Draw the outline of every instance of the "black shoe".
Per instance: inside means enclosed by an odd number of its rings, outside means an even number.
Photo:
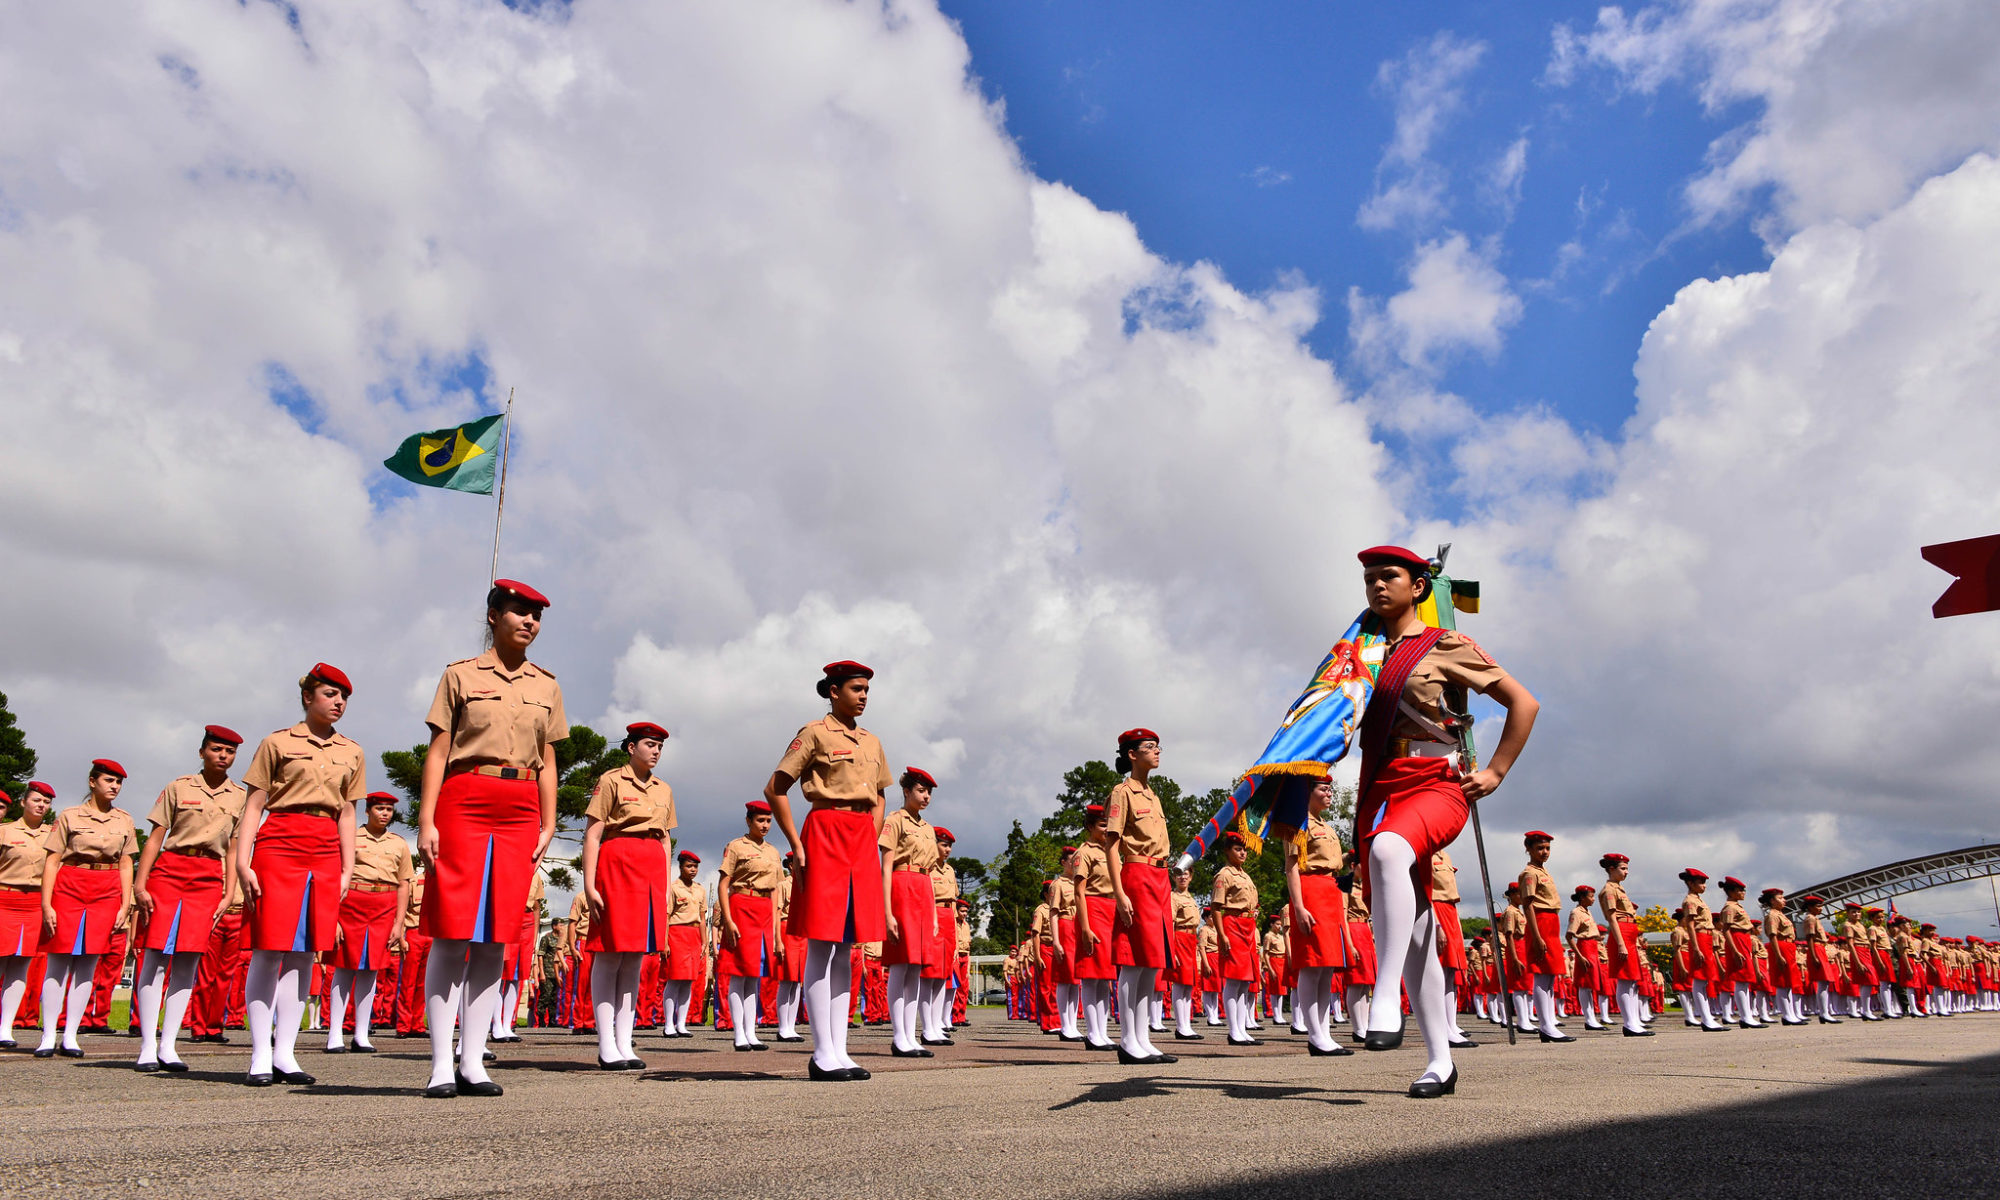
[[[806,1039],[800,1035],[784,1036],[780,1035],[775,1039],[781,1043],[803,1043]]]
[[[348,1053],[348,1048],[344,1045],[338,1046],[327,1046],[323,1048],[322,1053],[327,1054],[343,1054]]]
[[[251,1073],[246,1075],[245,1082],[247,1086],[260,1088],[272,1086],[274,1079],[273,1074],[269,1072],[262,1073]]]
[[[85,1057],[85,1051],[80,1048],[58,1047],[56,1053],[58,1056],[70,1058],[81,1058]]]
[[[371,1045],[361,1044],[358,1043],[349,1048],[351,1053],[360,1054],[373,1054],[378,1052],[378,1048]]]
[[[497,1053],[490,1050],[482,1050],[482,1063],[489,1063],[497,1061]]]
[[[33,1051],[33,1056],[37,1058],[47,1058],[54,1057],[56,1052],[53,1048],[44,1049],[38,1048]]]
[[[1636,1031],[1628,1029],[1623,1029],[1622,1033],[1624,1037],[1647,1037],[1656,1036],[1654,1031],[1647,1029]]]
[[[623,1061],[622,1066],[624,1070],[633,1071],[642,1071],[646,1069],[647,1065],[643,1060],[636,1058],[632,1058]]]
[[[163,1061],[159,1063],[159,1070],[168,1073],[186,1073],[189,1069],[186,1063],[178,1060],[172,1061]]]
[[[1365,1044],[1366,1038],[1365,1034],[1356,1033],[1350,1035],[1350,1040],[1355,1044]]]
[[[139,1073],[150,1074],[159,1073],[162,1069],[161,1064],[156,1061],[154,1062],[143,1062],[135,1064],[134,1070]]]
[[[1117,1043],[1106,1042],[1104,1043],[1093,1043],[1085,1042],[1085,1049],[1091,1051],[1106,1052],[1120,1049]]]
[[[814,1081],[833,1082],[851,1082],[866,1077],[858,1072],[859,1068],[840,1068],[829,1071],[818,1067],[816,1060],[809,1060],[809,1079]]]
[[[950,1036],[938,1039],[924,1038],[920,1039],[922,1045],[927,1046],[946,1046],[955,1045],[955,1041]]]
[[[1469,1039],[1453,1041],[1448,1042],[1448,1049],[1456,1050],[1476,1048],[1482,1043]]]
[[[626,1069],[626,1060],[607,1060],[600,1058],[596,1061],[602,1071],[622,1071]]]
[[[1171,1065],[1178,1062],[1177,1056],[1157,1052],[1144,1061],[1151,1065]]]
[[[1103,1048],[1116,1050],[1118,1062],[1122,1065],[1153,1065],[1158,1059],[1154,1056],[1135,1056],[1124,1050],[1122,1046],[1115,1044],[1110,1044]]]
[[[931,1058],[936,1057],[932,1051],[922,1048],[907,1050],[892,1047],[892,1056],[910,1058]]]
[[[1546,1033],[1539,1033],[1540,1039],[1542,1043],[1572,1043],[1579,1040],[1572,1036],[1557,1034],[1559,1035],[1550,1035]]]
[[[1173,1034],[1176,1040],[1204,1040],[1204,1035],[1200,1033],[1181,1033],[1177,1031]]]
[[[476,1083],[467,1079],[461,1074],[455,1073],[455,1083],[458,1094],[486,1097],[499,1097],[505,1093],[502,1086],[489,1080]]]
[[[1059,1034],[1059,1040],[1066,1042],[1085,1042],[1087,1039],[1081,1035],[1074,1036]]]
[[[1239,1039],[1232,1037],[1228,1039],[1228,1044],[1235,1046],[1258,1046],[1264,1044],[1261,1040],[1254,1038],[1249,1038]]]
[[[1308,1043],[1309,1056],[1352,1056],[1355,1052],[1350,1048],[1336,1044],[1329,1049],[1323,1049]]]
[[[426,1036],[413,1032],[397,1031],[393,1036],[399,1040],[405,1040],[422,1036]]]
[[[1829,1018],[1822,1016],[1818,1018],[1821,1024],[1838,1024],[1843,1023],[1843,1020],[1838,1018]]]
[[[1403,1034],[1402,1030],[1390,1031],[1369,1030],[1363,1040],[1364,1048],[1371,1051],[1389,1051],[1399,1049],[1403,1041]]]
[[[7,1038],[5,1039],[0,1039],[0,1049],[11,1050],[17,1048],[17,1042],[13,1039]]]
[[[1447,1095],[1455,1094],[1458,1073],[1455,1066],[1450,1076],[1442,1081],[1420,1080],[1412,1084],[1408,1092],[1409,1098],[1432,1099]]]
[[[284,1084],[298,1086],[310,1086],[316,1082],[315,1077],[302,1071],[291,1072],[274,1070],[273,1075],[276,1081]]]
[[[424,1097],[433,1099],[454,1098],[459,1094],[455,1082],[447,1082],[440,1084],[427,1086],[423,1092]]]

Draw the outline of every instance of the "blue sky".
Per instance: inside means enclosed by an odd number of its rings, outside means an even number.
[[[1704,113],[1686,88],[1622,97],[1607,78],[1586,73],[1564,88],[1544,83],[1554,24],[1589,27],[1596,3],[1538,5],[1289,3],[1230,5],[1181,0],[943,0],[971,44],[973,69],[989,95],[1005,101],[1007,127],[1034,170],[1132,218],[1149,247],[1175,261],[1213,260],[1241,287],[1261,291],[1295,271],[1322,291],[1324,316],[1311,341],[1320,355],[1348,367],[1347,288],[1385,297],[1400,288],[1413,243],[1409,232],[1362,229],[1356,221],[1395,127],[1394,96],[1378,84],[1378,70],[1445,32],[1483,47],[1428,155],[1446,175],[1445,211],[1433,227],[1501,241],[1495,262],[1521,297],[1525,310],[1496,355],[1459,355],[1438,382],[1488,413],[1546,404],[1581,429],[1613,436],[1632,408],[1632,364],[1647,324],[1688,280],[1761,268],[1768,258],[1744,222],[1690,231],[1680,191],[1715,137],[1742,119],[1742,112]],[[1523,136],[1528,145],[1518,202],[1510,208],[1483,185],[1495,163]],[[1559,274],[1561,247],[1574,241],[1583,254]]]

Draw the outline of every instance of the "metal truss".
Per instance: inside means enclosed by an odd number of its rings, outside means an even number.
[[[2000,844],[1987,844],[1883,865],[1804,887],[1786,890],[1789,898],[1814,893],[1824,898],[1830,910],[1849,902],[1870,905],[1898,895],[2000,874]]]

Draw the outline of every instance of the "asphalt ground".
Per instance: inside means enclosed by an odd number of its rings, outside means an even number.
[[[1309,1058],[1301,1041],[1274,1030],[1261,1048],[1230,1050],[1212,1028],[1203,1042],[1161,1042],[1181,1060],[1170,1067],[1126,1067],[983,1009],[934,1060],[891,1059],[884,1029],[855,1030],[849,1049],[876,1077],[856,1084],[808,1083],[804,1045],[738,1054],[718,1032],[676,1042],[641,1034],[645,1073],[601,1073],[593,1038],[530,1030],[492,1069],[507,1094],[497,1099],[424,1100],[427,1042],[383,1039],[377,1056],[301,1054],[314,1086],[243,1088],[246,1046],[185,1046],[186,1075],[139,1075],[130,1069],[133,1039],[87,1036],[82,1061],[0,1054],[0,1196],[272,1197],[377,1200],[391,1197],[1046,1196],[1692,1197],[2000,1196],[2000,1014],[1703,1034],[1664,1016],[1651,1040],[1582,1032],[1574,1045],[1506,1044],[1501,1030],[1468,1022],[1481,1047],[1461,1053],[1458,1095],[1424,1103],[1403,1094],[1423,1065],[1414,1031],[1403,1051]]]

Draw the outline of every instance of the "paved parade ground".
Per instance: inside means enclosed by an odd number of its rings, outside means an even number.
[[[301,1054],[319,1084],[299,1089],[239,1087],[248,1047],[184,1046],[190,1073],[141,1077],[129,1069],[130,1039],[87,1036],[81,1062],[0,1055],[0,1088],[9,1135],[0,1146],[0,1193],[10,1196],[391,1197],[915,1196],[1384,1195],[1571,1197],[1983,1196],[2000,1190],[2000,1015],[1700,1034],[1667,1015],[1650,1041],[1586,1033],[1573,1046],[1507,1045],[1491,1026],[1467,1025],[1486,1045],[1464,1053],[1458,1096],[1426,1103],[1402,1095],[1422,1064],[1416,1049],[1319,1060],[1282,1032],[1257,1049],[1225,1053],[1218,1038],[1173,1045],[1182,1061],[1159,1069],[1122,1067],[983,1010],[934,1061],[892,1060],[885,1031],[857,1032],[851,1047],[876,1078],[854,1085],[806,1083],[803,1046],[737,1054],[719,1032],[673,1043],[642,1034],[643,1074],[601,1074],[591,1038],[536,1030],[505,1051],[493,1074],[508,1090],[497,1099],[423,1100],[424,1041],[384,1039],[378,1056]]]

